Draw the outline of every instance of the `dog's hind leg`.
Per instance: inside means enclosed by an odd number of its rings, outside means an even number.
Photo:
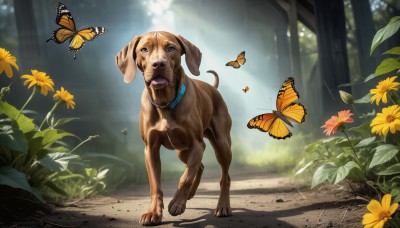
[[[226,217],[232,215],[232,211],[230,205],[230,184],[231,180],[228,172],[231,162],[232,158],[230,133],[231,122],[225,120],[227,125],[225,127],[217,128],[219,127],[213,128],[212,133],[206,135],[214,149],[217,160],[221,167],[220,194],[217,206],[214,215],[217,217]]]

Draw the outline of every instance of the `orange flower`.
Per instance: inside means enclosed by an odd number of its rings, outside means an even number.
[[[339,127],[344,123],[352,123],[353,121],[353,119],[349,116],[354,115],[349,111],[351,110],[343,110],[345,111],[340,111],[338,112],[338,116],[333,116],[328,120],[325,123],[321,128],[325,128],[324,133],[328,136],[332,135],[331,134],[336,132],[338,128]]]

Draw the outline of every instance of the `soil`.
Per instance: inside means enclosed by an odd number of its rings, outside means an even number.
[[[304,184],[286,177],[272,177],[260,174],[239,174],[232,175],[231,192],[231,206],[233,210],[233,217],[217,218],[213,215],[219,193],[219,183],[218,178],[207,177],[203,178],[195,197],[187,202],[187,207],[185,213],[179,216],[173,217],[164,209],[163,222],[159,227],[245,227],[253,228],[262,227],[361,227],[362,215],[367,212],[366,207],[367,202],[356,199],[342,187],[324,186],[312,190]],[[11,227],[118,227],[142,227],[138,222],[139,216],[146,211],[150,202],[148,184],[144,183],[124,187],[108,196],[98,196],[75,203],[65,207],[55,207],[53,213],[35,220],[35,224],[17,224]],[[175,191],[179,177],[174,180],[163,181],[162,186],[164,193],[164,204],[168,205]]]

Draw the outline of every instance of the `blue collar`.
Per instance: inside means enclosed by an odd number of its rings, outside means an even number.
[[[174,111],[179,103],[182,99],[185,93],[186,89],[185,85],[182,83],[178,93],[175,99],[171,102],[164,106],[156,104],[151,98],[149,94],[148,97],[148,98],[151,103],[158,108],[164,109],[162,108],[167,108],[171,111]]]

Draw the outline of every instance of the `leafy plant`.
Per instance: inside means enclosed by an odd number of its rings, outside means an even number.
[[[302,161],[301,166],[296,175],[312,170],[313,174],[311,185],[312,189],[326,181],[334,185],[345,181],[350,186],[354,193],[370,196],[386,194],[382,210],[372,211],[369,219],[364,219],[365,224],[374,223],[382,220],[374,220],[376,213],[387,210],[386,205],[393,199],[394,211],[390,211],[388,224],[394,224],[399,225],[399,216],[395,212],[400,201],[400,111],[398,89],[400,83],[396,81],[396,75],[380,81],[376,87],[363,97],[359,99],[353,99],[352,95],[342,91],[338,92],[345,103],[351,105],[356,117],[356,126],[346,129],[353,121],[350,110],[341,111],[326,122],[323,126],[328,137],[337,131],[342,133],[342,135],[318,140],[305,147],[305,153],[314,155],[310,159]],[[400,27],[400,15],[391,19],[387,25],[376,33],[371,46],[371,54],[383,42],[395,34]],[[399,73],[400,65],[400,58],[385,58],[376,69],[374,74],[367,77],[364,82],[372,80],[379,76],[394,72]],[[374,110],[370,113],[363,114],[358,111],[356,105],[361,104],[374,103],[378,106],[381,101],[385,105],[379,113]],[[395,47],[382,54],[400,56],[400,47]],[[379,205],[373,199],[370,204]]]
[[[27,213],[31,214],[37,210],[50,211],[45,200],[72,199],[76,197],[88,197],[105,191],[107,187],[106,177],[113,165],[98,168],[90,166],[88,160],[74,151],[83,144],[94,139],[99,136],[90,136],[85,140],[81,140],[75,135],[60,129],[64,125],[78,118],[67,118],[55,119],[55,110],[65,103],[68,109],[75,109],[74,96],[62,87],[54,93],[54,105],[47,114],[39,126],[36,121],[24,114],[30,113],[24,110],[39,91],[44,96],[54,91],[54,83],[46,73],[36,70],[32,70],[32,75],[24,75],[20,78],[26,79],[24,83],[29,88],[33,87],[32,93],[22,107],[18,109],[4,100],[11,89],[10,86],[1,89],[0,94],[0,191],[2,195],[0,199],[0,217],[2,221],[7,221],[26,217]],[[0,60],[0,73],[5,71],[8,77],[12,77],[13,73],[8,65],[12,65],[18,70],[16,59],[3,49],[0,49],[0,55],[4,55]],[[73,149],[65,143],[61,141],[69,136],[80,141]],[[73,170],[71,164],[78,164],[82,168]],[[109,160],[118,158],[108,156]],[[79,195],[74,194],[79,190]]]

